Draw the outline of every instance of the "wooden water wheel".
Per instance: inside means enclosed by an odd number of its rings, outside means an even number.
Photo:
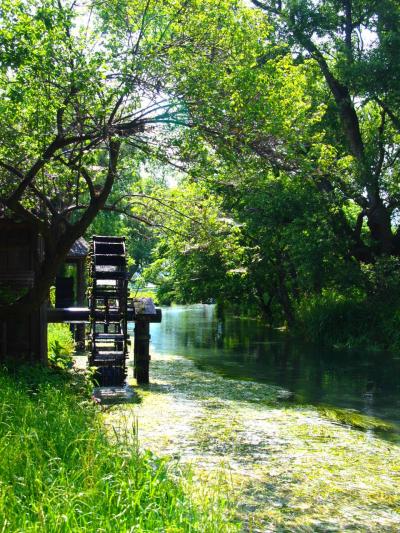
[[[126,378],[126,361],[128,353],[127,314],[128,290],[128,276],[126,260],[125,237],[93,236],[91,251],[91,289],[89,297],[90,323],[90,348],[89,365],[97,368],[95,377],[100,386],[122,386]]]

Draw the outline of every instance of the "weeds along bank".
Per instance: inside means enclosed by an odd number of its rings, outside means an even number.
[[[227,517],[222,500],[202,505],[189,497],[190,487],[189,474],[179,472],[177,466],[165,460],[159,460],[150,453],[139,453],[137,445],[127,444],[127,436],[121,436],[111,444],[106,435],[100,410],[90,399],[90,386],[79,373],[28,367],[11,372],[1,368],[0,376],[0,531],[24,532],[101,531],[110,532],[121,531],[235,531],[236,527],[224,521]]]

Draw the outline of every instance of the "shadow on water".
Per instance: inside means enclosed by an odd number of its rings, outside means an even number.
[[[340,421],[341,415],[350,423],[349,409],[354,411],[354,420],[358,413],[390,422],[396,427],[396,433],[400,433],[400,357],[386,352],[343,351],[322,349],[291,341],[282,333],[267,328],[258,321],[230,316],[219,318],[213,305],[197,305],[193,306],[176,306],[163,309],[163,323],[152,326],[152,345],[158,354],[175,354],[190,358],[202,370],[210,370],[226,377],[265,383],[284,388],[292,393],[296,404],[309,404],[321,407],[324,414],[329,416],[329,408],[337,408],[336,415],[332,410],[331,417]],[[220,390],[223,397],[232,393]]]
[[[93,395],[99,402],[103,406],[110,407],[115,405],[128,404],[137,404],[141,403],[141,397],[133,387],[126,385],[127,386],[119,387],[114,386],[106,387],[96,387],[94,390]]]

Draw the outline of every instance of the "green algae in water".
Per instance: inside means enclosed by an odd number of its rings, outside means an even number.
[[[396,428],[394,424],[384,421],[378,418],[362,414],[352,409],[339,408],[327,406],[318,406],[316,409],[320,415],[334,422],[364,431],[369,430],[381,432],[395,432]]]
[[[222,369],[214,369],[197,361],[192,361],[197,369],[203,372],[212,373],[226,379],[229,383],[229,398],[235,400],[245,400],[257,403],[273,406],[279,403],[290,403],[294,407],[310,409],[312,407],[297,400],[296,396],[291,392],[273,385],[261,384],[250,380],[250,378],[240,379],[238,375],[229,375]],[[385,434],[395,440],[400,440],[398,435],[396,426],[391,423],[375,417],[363,414],[353,409],[348,409],[325,405],[320,405],[315,407],[320,416],[339,424],[342,424],[361,431],[372,431]],[[249,387],[251,387],[251,394],[247,389],[244,395],[243,390]],[[210,392],[208,387],[205,387],[204,392]],[[262,392],[263,393],[257,394],[257,390]]]
[[[308,404],[350,408],[369,415],[393,422],[399,429],[397,404],[399,399],[398,378],[400,370],[399,359],[390,353],[366,354],[364,350],[341,352],[288,340],[288,337],[254,322],[234,318],[226,314],[218,315],[213,305],[174,306],[165,310],[162,323],[152,326],[152,341],[154,349],[160,353],[181,355],[201,364],[205,370],[216,371],[228,378],[262,382],[287,388],[293,392],[295,401]],[[371,398],[367,397],[370,390],[374,391]],[[387,431],[386,438],[393,439]]]
[[[110,413],[115,424],[124,412],[139,416],[139,438],[144,447],[150,447],[155,453],[182,458],[181,462],[190,464],[198,483],[198,496],[201,500],[201,490],[218,491],[220,482],[232,505],[236,504],[238,521],[242,522],[244,531],[298,531],[302,532],[349,531],[388,532],[400,530],[400,447],[368,432],[362,432],[344,416],[349,414],[347,410],[338,410],[333,420],[332,411],[325,411],[326,416],[312,406],[282,403],[278,399],[282,389],[255,382],[228,379],[211,372],[201,372],[188,358],[152,356],[151,385],[143,391],[137,389],[142,398],[142,405],[121,407],[121,411]],[[363,430],[367,424],[361,414]]]

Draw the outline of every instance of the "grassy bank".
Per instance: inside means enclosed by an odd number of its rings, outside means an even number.
[[[101,412],[86,395],[88,391],[83,378],[76,375],[30,368],[11,373],[4,369],[0,373],[0,531],[49,532],[68,532],[165,531],[169,532],[192,531],[232,531],[234,527],[224,523],[224,506],[222,498],[218,498],[218,505],[210,501],[201,506],[189,498],[190,482],[187,472],[183,477],[174,464],[156,458],[149,452],[140,452],[130,430],[130,435],[119,434],[111,444],[105,433]]]

